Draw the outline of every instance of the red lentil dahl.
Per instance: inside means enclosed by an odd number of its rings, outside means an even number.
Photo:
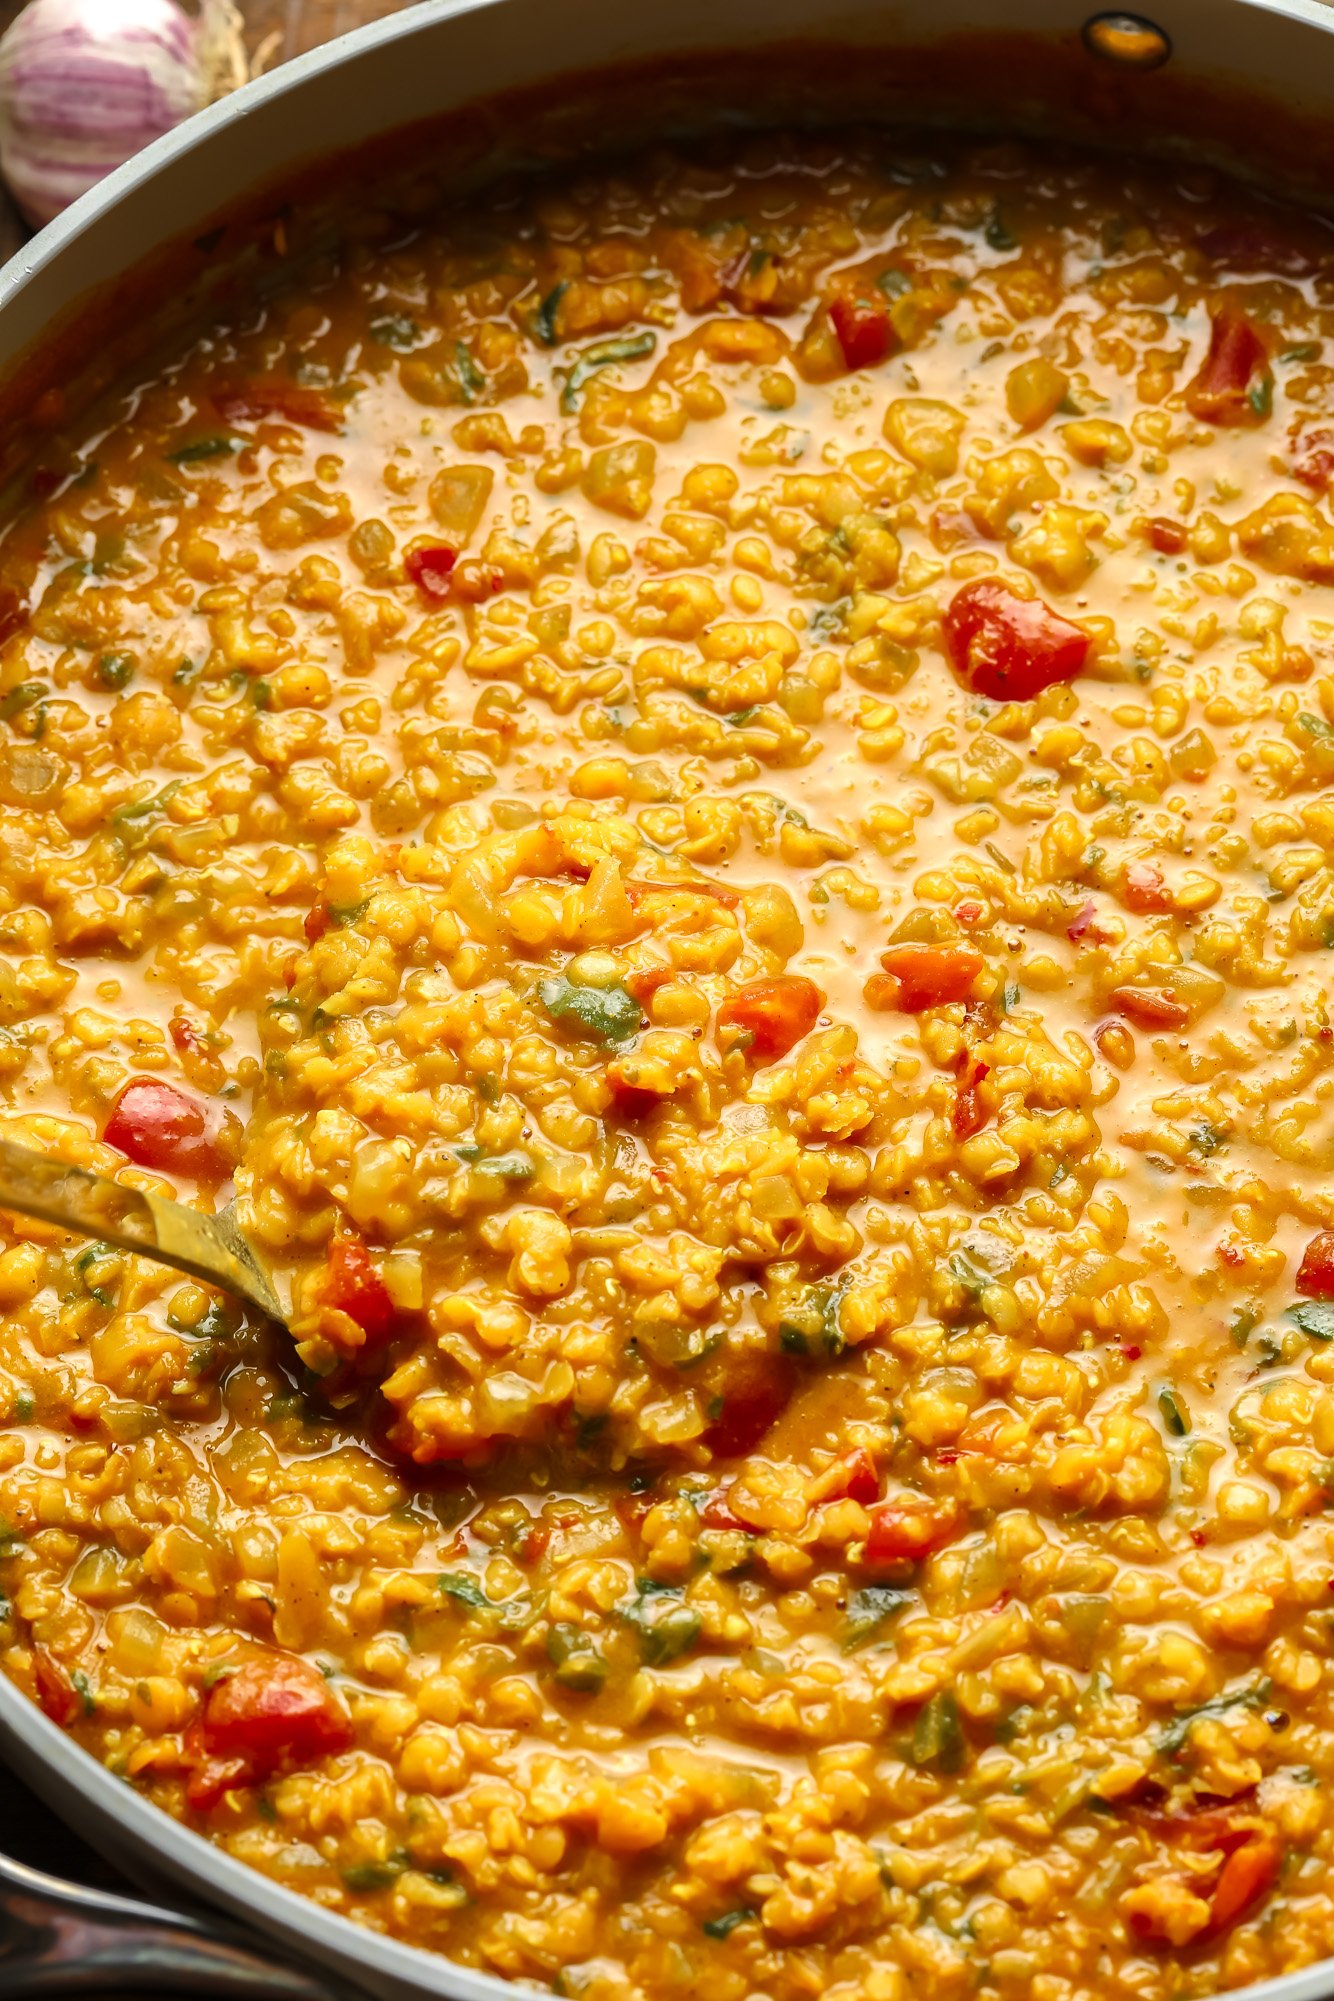
[[[51,451],[1,541],[0,1131],[211,1206],[229,1193],[292,1293],[295,1348],[227,1302],[118,1252],[10,1223],[0,1255],[0,1663],[114,1772],[253,1866],[374,1928],[587,2001],[836,1997],[1204,1997],[1334,1951],[1334,1178],[1334,800],[1334,523],[1334,246],[1323,229],[1210,181],[1013,148],[870,138],[658,158],[422,220],[381,213],[313,268],[179,350]]]

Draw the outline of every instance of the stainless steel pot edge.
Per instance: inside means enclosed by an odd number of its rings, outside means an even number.
[[[0,1855],[0,1990],[8,2001],[47,2001],[64,1992],[84,2001],[166,1992],[216,2001],[367,2001],[364,1990],[352,1988],[326,1968],[306,1970],[284,1961],[272,1941],[210,1911],[201,1915],[187,1914],[179,1897],[168,1910],[109,1892],[64,1882]]]
[[[16,302],[81,244],[87,246],[126,202],[213,143],[218,135],[303,92],[312,79],[327,77],[361,61],[369,51],[413,38],[445,21],[505,5],[507,0],[422,0],[419,4],[332,40],[262,76],[186,120],[114,170],[43,229],[0,268],[0,322]],[[132,264],[143,249],[115,245],[107,262],[107,278]],[[217,209],[269,177],[263,168],[248,181],[243,180],[212,206]],[[13,343],[0,333],[0,368],[16,358]],[[337,151],[342,141],[326,142],[322,150]],[[202,224],[210,210],[200,207],[196,219]],[[305,152],[316,157],[321,148],[313,143]],[[454,100],[444,97],[442,109]]]
[[[164,1895],[179,1884],[189,1903],[200,1896],[279,1940],[297,1964],[322,1963],[384,2001],[421,2001],[421,1997],[442,1997],[442,2001],[508,2001],[532,1986],[478,1973],[429,1952],[382,1938],[269,1881],[189,1830],[131,1791],[41,1714],[0,1675],[0,1737],[12,1767],[72,1825],[151,1894]],[[1334,1994],[1334,1960],[1326,1960],[1238,1991],[1240,2001],[1330,2001]]]
[[[1074,35],[1099,0],[1010,0],[1001,22],[980,22],[972,0],[805,0],[639,0],[633,8],[602,0],[425,0],[296,59],[208,108],[116,170],[42,232],[0,271],[0,375],[50,322],[55,310],[135,264],[148,249],[186,231],[242,194],[320,154],[516,85],[647,55],[762,45],[805,37],[874,45],[928,41],[993,25],[1015,33]],[[1182,65],[1259,85],[1265,72],[1239,45],[1266,20],[1283,40],[1282,74],[1274,77],[1279,102],[1301,101],[1314,71],[1299,49],[1311,32],[1326,38],[1334,24],[1322,0],[1142,0],[1143,7],[1169,31]],[[417,43],[425,52],[421,64],[398,64],[392,101],[375,93],[403,43]],[[463,51],[460,87],[450,65],[432,61],[447,39]],[[480,85],[470,80],[469,64],[480,59],[502,71]],[[222,162],[225,171],[206,189],[200,164],[206,154]],[[487,46],[486,19],[503,11],[506,29]],[[71,286],[67,276],[74,251],[85,261],[82,286]],[[309,104],[337,117],[314,131]]]
[[[270,1881],[190,1830],[172,1821],[92,1758],[30,1704],[12,1684],[0,1677],[0,1734],[6,1757],[18,1774],[113,1863],[159,1898],[176,1885],[277,1938],[298,1963],[322,1962],[384,2001],[408,2001],[408,1997],[449,1997],[449,2001],[505,2001],[517,1991],[512,1983],[471,1971],[430,1952],[386,1939]]]
[[[303,99],[329,106],[344,83],[370,66],[387,73],[401,47],[504,18],[489,74],[455,83],[406,58],[399,65],[404,89],[378,113],[361,90],[345,100],[354,141],[522,82],[636,56],[762,43],[807,34],[826,40],[916,41],[978,26],[971,0],[853,0],[832,11],[819,0],[652,0],[568,0],[558,22],[550,0],[430,0],[314,51],[195,117],[108,177],[0,271],[0,373],[12,365],[53,319],[101,284],[250,189],[335,146],[303,116]],[[142,1799],[69,1739],[0,1675],[0,1738],[15,1769],[105,1853],[144,1884],[176,1883],[282,1940],[294,1956],[339,1969],[384,2001],[436,1995],[456,2001],[506,2001],[516,1986],[369,1932],[262,1877]],[[1334,14],[1313,0],[1152,0],[1146,10],[1169,31],[1182,58],[1266,85],[1305,98],[1304,84],[1323,73],[1334,111]],[[1003,25],[1014,32],[1072,32],[1095,6],[1072,7],[1067,0],[1010,0]],[[1245,1990],[1249,2001],[1329,2001],[1334,1995],[1334,1962],[1327,1961]],[[1282,54],[1281,75],[1254,50],[1249,62],[1232,53],[1271,29]],[[267,150],[226,142],[267,123]],[[212,160],[225,152],[233,172],[209,176]],[[274,125],[290,119],[292,130],[274,137]],[[486,38],[469,35],[474,57]],[[579,34],[556,33],[575,20]]]

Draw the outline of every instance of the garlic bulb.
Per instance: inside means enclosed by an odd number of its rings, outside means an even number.
[[[0,171],[24,217],[40,227],[110,171],[217,96],[246,79],[237,12],[229,0],[205,0],[199,17],[188,17],[173,0],[31,0],[0,40]]]

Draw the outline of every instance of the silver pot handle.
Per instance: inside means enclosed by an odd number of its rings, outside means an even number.
[[[331,1975],[306,1971],[278,1957],[223,1919],[206,1921],[139,1901],[57,1879],[0,1855],[0,1992],[6,2001],[47,2001],[47,1997],[150,1996],[210,1997],[210,2001],[358,2001],[354,1990]]]

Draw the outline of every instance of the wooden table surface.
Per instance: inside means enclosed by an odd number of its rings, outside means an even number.
[[[77,1838],[0,1763],[0,1850],[43,1871],[110,1888],[129,1889],[116,1870]],[[368,21],[396,12],[402,0],[252,0],[242,6],[247,47],[252,58],[264,49],[266,70]],[[0,263],[15,253],[28,234],[7,196],[0,188]],[[21,9],[12,0],[0,3],[0,32]],[[127,1991],[116,2001],[148,2001],[148,1997]]]

